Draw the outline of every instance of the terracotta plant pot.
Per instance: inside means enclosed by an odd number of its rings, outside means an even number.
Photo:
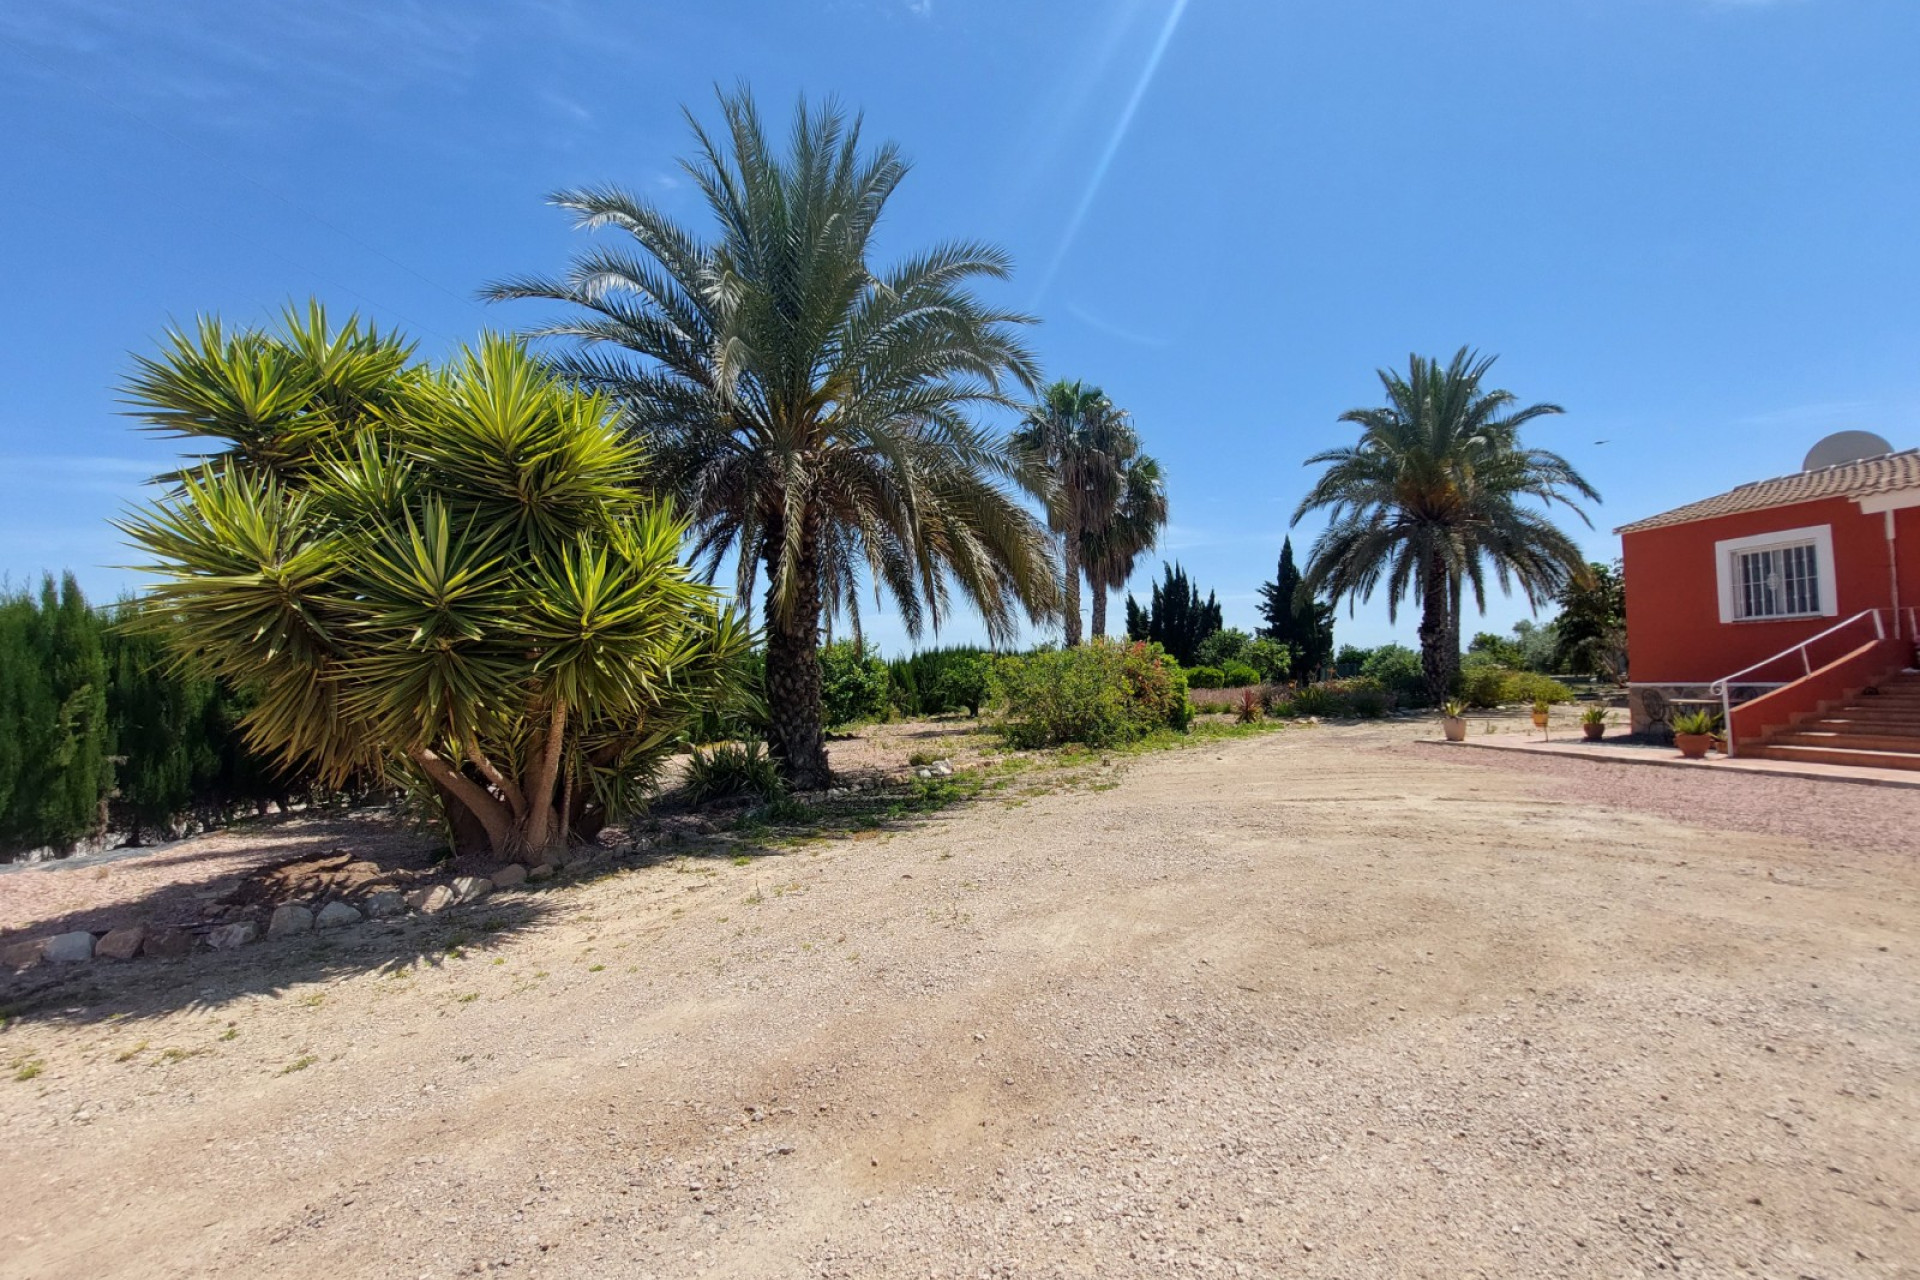
[[[1443,717],[1443,730],[1446,740],[1452,742],[1463,742],[1466,735],[1467,723],[1464,717]]]
[[[1535,712],[1532,716],[1532,722],[1534,727],[1544,730],[1548,728],[1549,724],[1549,713],[1541,712]]]
[[[1684,757],[1690,759],[1703,759],[1715,741],[1712,734],[1675,734],[1674,743]]]
[[[1585,738],[1589,741],[1598,741],[1602,739],[1607,725],[1586,723],[1582,727]]]

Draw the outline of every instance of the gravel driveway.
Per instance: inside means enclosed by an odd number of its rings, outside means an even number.
[[[97,965],[0,1034],[0,1143],[8,1156],[0,1274],[8,1276],[1076,1276],[1920,1276],[1920,881],[1910,849],[1700,826],[1670,797],[1639,813],[1650,768],[1607,788],[1411,747],[1412,727],[1300,730],[1125,762],[1058,794],[1009,790],[898,834],[656,864],[485,903],[457,919],[402,923],[170,964]],[[1814,784],[1798,806],[1878,806],[1907,802],[1895,792]]]

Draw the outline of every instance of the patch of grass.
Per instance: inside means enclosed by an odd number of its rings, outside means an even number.
[[[750,856],[743,854],[734,856],[731,860],[733,865],[738,866],[746,866],[751,864],[753,860]]]
[[[326,997],[324,993],[314,993],[300,999],[300,1004],[309,1008],[319,1008],[325,1003]]]
[[[117,1055],[115,1061],[119,1063],[129,1062],[148,1049],[149,1041],[143,1041]]]
[[[217,1039],[223,1042],[227,1042],[236,1039],[239,1033],[237,1027],[230,1024]]]
[[[13,1080],[20,1082],[29,1081],[41,1075],[44,1069],[44,1062],[38,1058],[24,1057],[15,1060],[13,1065],[15,1069]]]
[[[463,1004],[473,1003],[480,998],[480,993],[476,992],[471,992],[457,996],[457,1002]]]
[[[319,1061],[316,1055],[304,1054],[282,1068],[277,1074],[282,1076],[305,1070]]]
[[[595,964],[588,967],[587,972],[592,973],[602,972],[605,968],[604,964]]]
[[[209,1055],[212,1051],[204,1047],[190,1050],[176,1047],[169,1047],[161,1052],[160,1060],[165,1063],[177,1063],[194,1057]]]

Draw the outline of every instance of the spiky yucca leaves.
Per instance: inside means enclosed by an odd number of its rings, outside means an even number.
[[[1531,605],[1552,596],[1583,563],[1577,546],[1545,513],[1524,503],[1563,504],[1587,521],[1574,497],[1597,501],[1599,495],[1564,457],[1522,445],[1519,429],[1537,418],[1564,412],[1552,403],[1519,408],[1512,392],[1483,388],[1482,379],[1495,360],[1462,348],[1444,369],[1436,360],[1410,356],[1409,372],[1378,371],[1389,402],[1380,408],[1350,410],[1340,418],[1362,427],[1358,444],[1317,453],[1306,462],[1327,467],[1293,515],[1296,522],[1310,510],[1326,508],[1330,522],[1314,544],[1305,577],[1308,592],[1365,601],[1384,584],[1392,620],[1402,599],[1411,593],[1423,608],[1420,635],[1428,696],[1436,704],[1444,698],[1458,665],[1462,583],[1471,583],[1476,603],[1484,610],[1488,566],[1504,593],[1517,584]]]
[[[251,742],[331,782],[371,770],[418,769],[445,800],[457,842],[508,857],[533,857],[636,806],[672,736],[726,690],[748,638],[680,561],[685,527],[646,488],[641,447],[613,424],[608,402],[565,385],[513,341],[490,337],[437,373],[409,364],[402,344],[382,338],[391,388],[370,387],[349,406],[327,400],[324,355],[360,329],[351,321],[328,342],[302,341],[303,333],[227,335],[212,321],[144,366],[129,394],[151,422],[194,412],[194,434],[229,445],[215,460],[181,475],[177,490],[120,526],[155,562],[150,608],[181,623],[184,660],[259,694],[245,724]],[[234,407],[250,403],[276,405],[272,419]],[[285,387],[254,376],[277,368]]]
[[[1016,501],[1016,472],[1002,445],[969,420],[973,409],[1010,403],[1006,384],[1033,385],[1036,363],[1015,332],[1025,318],[981,303],[972,284],[1009,274],[1004,254],[969,242],[942,244],[884,269],[868,263],[872,232],[908,167],[891,144],[863,153],[859,125],[833,106],[798,108],[784,155],[773,146],[749,94],[721,98],[724,131],[716,137],[689,116],[698,150],[684,166],[713,214],[711,239],[682,228],[642,199],[613,187],[564,192],[553,198],[583,229],[620,231],[626,242],[582,252],[564,277],[510,279],[486,290],[490,299],[531,298],[569,303],[574,313],[532,332],[577,343],[553,362],[568,379],[613,394],[696,527],[698,557],[710,573],[736,555],[738,595],[747,600],[764,570],[770,741],[795,787],[811,790],[828,782],[816,648],[824,607],[853,608],[863,581],[897,605],[912,636],[950,616],[956,595],[975,606],[995,640],[1011,639],[1021,615],[1045,616],[1058,595],[1043,531]]]

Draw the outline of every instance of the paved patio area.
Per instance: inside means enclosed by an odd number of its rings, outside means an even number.
[[[1920,772],[1731,757],[1715,753],[1702,760],[1686,760],[1675,748],[1616,737],[1590,743],[1579,736],[1578,728],[1555,729],[1544,742],[1538,729],[1525,734],[1509,730],[1488,734],[1476,734],[1470,726],[1468,738],[1458,744],[1437,739],[1419,745],[1448,750],[1466,748],[1518,752],[1609,763],[1635,764],[1684,769],[1767,774],[1785,777],[1920,789]]]

